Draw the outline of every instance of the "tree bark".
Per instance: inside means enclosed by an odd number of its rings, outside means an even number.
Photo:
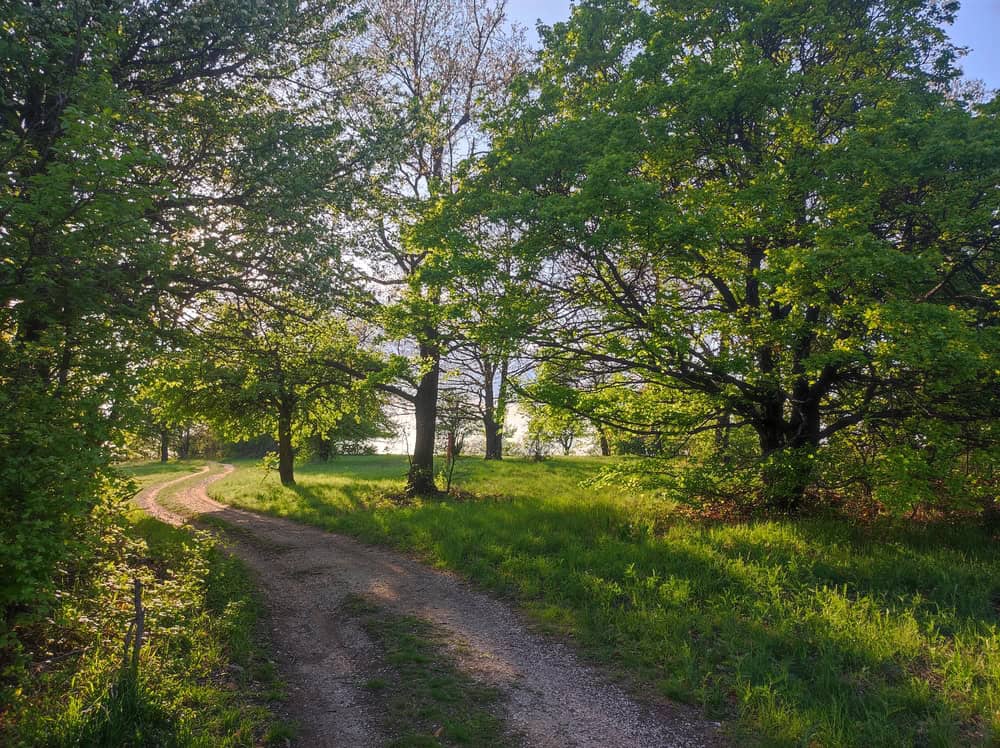
[[[760,418],[753,424],[757,433],[762,457],[767,457],[787,446],[786,431],[786,426],[783,415],[784,397],[777,395],[760,405]]]
[[[438,388],[440,375],[440,354],[435,341],[436,334],[430,334],[429,340],[420,344],[420,354],[423,359],[431,361],[431,365],[421,377],[416,389],[414,401],[415,411],[415,440],[406,489],[407,494],[411,496],[439,493],[434,478],[434,448],[437,411]]]
[[[279,406],[278,435],[279,472],[280,483],[286,486],[294,485],[294,456],[292,448],[292,430],[291,426],[292,416],[292,406],[286,402],[282,402]]]
[[[499,412],[506,407],[506,388],[507,362],[505,358],[500,371],[500,390],[498,398],[494,390],[494,377],[497,372],[490,359],[484,353],[482,357],[483,365],[484,402],[482,412],[486,442],[485,449],[485,460],[502,460],[503,456],[502,432],[503,428],[502,420],[503,414]]]
[[[188,459],[190,455],[191,437],[191,428],[189,424],[183,430],[178,450],[178,458],[184,460]]]
[[[166,463],[169,459],[169,432],[165,429],[160,429],[160,463]]]
[[[491,412],[487,411],[484,415],[484,422],[486,442],[485,455],[485,460],[502,460],[503,456],[502,449],[502,427],[495,422]]]
[[[601,426],[598,430],[601,455],[606,457],[611,455],[610,445],[606,430]]]
[[[813,455],[819,446],[821,425],[819,396],[805,388],[795,387],[790,420],[784,418],[785,395],[777,394],[761,406],[761,418],[753,425],[758,435],[762,456],[765,460],[762,474],[764,495],[769,507],[780,511],[794,513],[801,507],[806,492],[814,477]]]

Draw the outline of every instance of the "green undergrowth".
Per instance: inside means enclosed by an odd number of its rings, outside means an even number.
[[[274,708],[284,695],[273,664],[269,661],[261,624],[262,604],[247,570],[205,534],[168,526],[132,509],[124,522],[105,539],[97,570],[66,585],[49,617],[22,634],[23,654],[4,672],[4,712],[0,725],[0,744],[16,746],[250,746],[283,742],[293,731],[276,716]],[[142,581],[146,622],[137,678],[122,666],[124,638],[133,614],[132,579]],[[168,465],[166,470],[141,467],[134,473],[146,485],[180,476],[192,469],[190,465]]]
[[[503,695],[496,689],[477,682],[461,672],[445,653],[443,635],[431,624],[416,618],[393,614],[358,596],[350,596],[341,607],[342,614],[355,618],[374,643],[378,652],[373,675],[364,683],[387,745],[396,748],[409,748],[443,746],[489,746],[497,748],[518,745],[520,740],[505,731],[499,714]]]
[[[287,488],[248,463],[210,489],[220,501],[283,516],[416,553],[432,564],[460,571],[483,586],[511,596],[545,629],[571,635],[592,658],[616,667],[648,692],[703,706],[708,715],[726,720],[727,729],[738,744],[843,746],[996,745],[1000,737],[1000,546],[975,526],[853,525],[839,519],[776,519],[722,524],[689,520],[668,505],[624,490],[585,487],[601,461],[584,459],[490,463],[470,458],[459,461],[455,484],[481,500],[432,499],[399,505],[382,497],[401,488],[407,465],[402,457],[340,458],[326,465],[307,465],[297,472],[298,486]]]

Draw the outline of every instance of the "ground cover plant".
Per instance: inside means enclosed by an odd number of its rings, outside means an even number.
[[[283,688],[268,657],[260,631],[261,603],[246,569],[206,535],[171,527],[133,509],[121,530],[108,532],[93,573],[83,573],[63,585],[48,618],[20,632],[25,651],[4,673],[0,742],[14,746],[160,745],[165,746],[248,746],[283,740],[295,731],[277,717],[274,707],[283,697]],[[133,577],[143,581],[147,636],[142,646],[137,679],[121,669],[123,640],[132,614],[131,585]],[[198,463],[138,464],[127,469],[142,486],[182,477],[198,467]]]
[[[537,622],[555,632],[571,634],[591,656],[620,668],[625,675],[667,697],[703,705],[709,714],[724,718],[737,741],[775,745],[989,745],[1000,736],[1000,547],[973,525],[851,524],[833,516],[708,524],[675,512],[671,506],[625,489],[586,487],[600,461],[583,458],[488,463],[470,458],[458,461],[456,485],[481,498],[392,501],[384,497],[402,486],[407,466],[403,457],[342,457],[329,464],[303,466],[296,488],[280,487],[275,477],[248,463],[209,489],[219,501],[284,516],[414,552],[432,563],[460,571],[482,585],[515,597]]]

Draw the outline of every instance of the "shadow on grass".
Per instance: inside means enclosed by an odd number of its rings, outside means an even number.
[[[815,738],[822,744],[865,745],[956,744],[986,716],[977,706],[960,696],[978,681],[983,690],[999,664],[978,665],[975,651],[957,656],[948,638],[962,633],[968,642],[985,635],[996,642],[996,614],[990,605],[990,588],[996,576],[949,547],[923,539],[921,554],[901,542],[847,544],[823,526],[800,525],[789,541],[779,527],[746,528],[751,537],[740,537],[738,528],[683,528],[663,538],[633,534],[627,515],[608,507],[538,507],[525,502],[497,507],[427,504],[398,519],[373,515],[384,539],[410,546],[495,588],[516,594],[536,616],[579,638],[597,658],[625,667],[656,683],[663,695],[704,704],[714,715],[741,714],[751,729],[780,744]],[[947,682],[947,671],[965,669],[976,675]]]
[[[767,523],[736,527],[677,526],[663,537],[644,533],[623,510],[608,505],[462,504],[430,501],[414,508],[327,514],[327,525],[377,542],[388,542],[465,573],[482,584],[518,597],[535,617],[577,637],[594,656],[637,673],[670,697],[703,704],[715,715],[742,715],[743,739],[765,736],[767,744],[791,745],[812,739],[828,745],[891,745],[976,743],[973,737],[989,718],[989,705],[1000,697],[1000,662],[985,655],[1000,639],[991,597],[999,566],[996,553],[970,535],[967,539],[921,537],[916,547],[907,543],[908,531],[882,538],[854,537],[827,523]]]
[[[1000,622],[996,603],[1000,586],[1000,548],[976,527],[910,527],[890,523],[858,528],[831,519],[776,520],[730,524],[700,524],[669,513],[669,508],[638,504],[615,493],[579,489],[579,483],[594,473],[594,460],[486,463],[470,458],[458,462],[457,483],[480,494],[505,493],[518,499],[510,502],[427,500],[404,506],[369,501],[373,492],[405,472],[405,458],[354,458],[302,470],[305,480],[278,505],[282,515],[420,554],[433,563],[461,571],[480,584],[517,597],[534,618],[552,630],[572,634],[593,657],[627,671],[668,697],[704,705],[714,715],[740,717],[733,730],[741,741],[778,745],[989,745],[1000,733]]]
[[[395,614],[359,596],[350,595],[341,604],[341,614],[357,620],[374,645],[373,658],[382,677],[372,678],[365,683],[383,732],[394,746],[436,746],[443,745],[508,746],[523,745],[522,739],[508,732],[501,716],[504,698],[502,692],[477,680],[456,664],[447,652],[448,635],[420,618]]]
[[[69,746],[176,746],[186,742],[180,733],[178,723],[161,704],[157,703],[133,672],[127,671],[119,675],[103,699],[88,712],[86,718],[65,736],[54,744]]]
[[[318,518],[325,518],[340,515],[346,512],[370,510],[373,498],[378,494],[379,483],[373,482],[360,482],[338,487],[338,494],[346,503],[348,507],[338,506],[331,506],[330,502],[322,493],[307,485],[300,483],[287,488],[296,495],[301,506],[310,514]]]

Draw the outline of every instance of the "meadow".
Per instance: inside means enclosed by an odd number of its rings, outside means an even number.
[[[538,463],[514,459],[492,464],[473,458],[460,459],[454,476],[461,498],[395,500],[408,467],[403,456],[339,457],[328,463],[301,466],[295,487],[281,487],[276,476],[249,462],[209,489],[214,497],[231,504],[312,524],[413,553],[433,565],[455,570],[484,587],[515,600],[540,629],[575,640],[588,657],[607,666],[637,693],[650,693],[701,706],[710,717],[721,719],[737,744],[842,746],[991,745],[1000,740],[1000,546],[977,526],[891,522],[852,524],[840,517],[778,518],[739,522],[711,522],[688,517],[672,505],[624,487],[591,487],[588,482],[601,465],[597,458],[553,459]]]

